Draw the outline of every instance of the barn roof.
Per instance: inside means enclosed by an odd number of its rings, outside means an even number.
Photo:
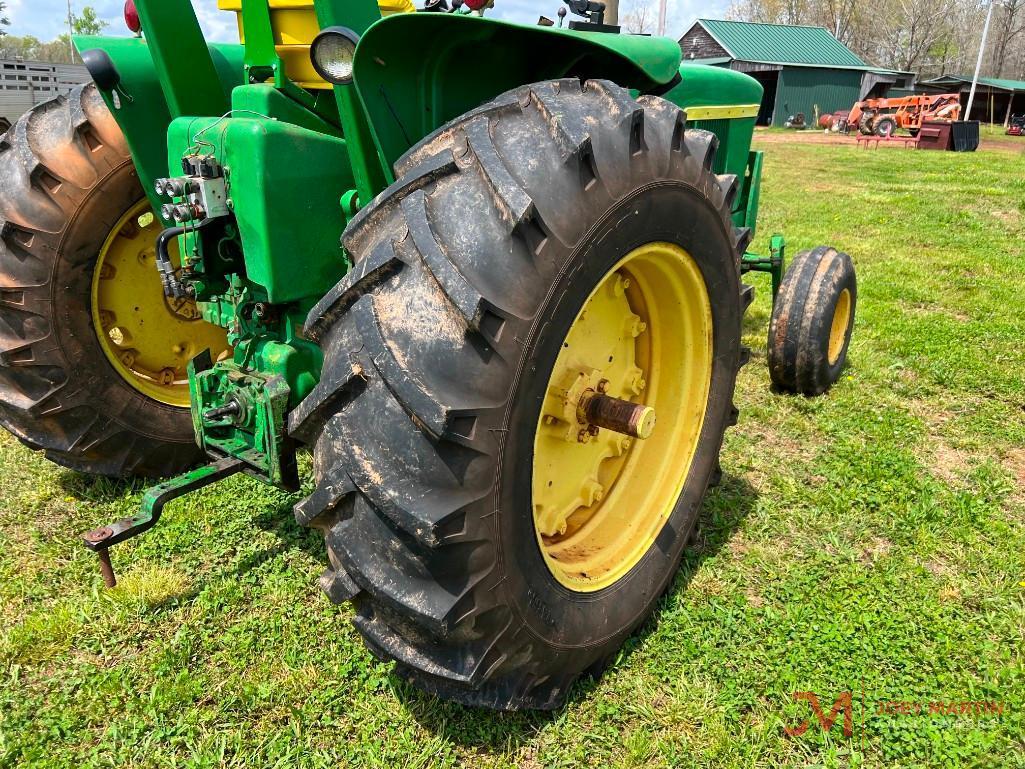
[[[772,64],[785,64],[803,66],[857,69],[873,69],[830,33],[826,28],[819,26],[784,25],[710,19],[698,19],[698,23],[735,59],[743,61]]]
[[[1025,92],[1025,81],[983,77],[978,78],[978,84],[987,87],[1007,91],[1014,93]],[[945,86],[970,85],[972,78],[963,75],[949,74],[928,80],[921,81],[923,85]]]

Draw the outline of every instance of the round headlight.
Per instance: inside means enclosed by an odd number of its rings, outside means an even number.
[[[316,72],[325,80],[332,83],[349,83],[352,79],[354,54],[359,37],[354,31],[344,27],[330,27],[321,31],[313,40],[310,50],[311,61]]]

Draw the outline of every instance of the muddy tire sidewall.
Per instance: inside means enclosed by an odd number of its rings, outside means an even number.
[[[92,319],[91,284],[99,253],[112,229],[126,212],[139,202],[143,193],[132,163],[128,160],[98,182],[70,222],[62,240],[51,283],[51,294],[54,310],[54,329],[66,359],[74,365],[75,385],[87,391],[91,402],[108,405],[109,413],[133,432],[161,440],[183,443],[194,443],[193,428],[188,410],[160,403],[140,393],[116,371],[102,350]]]

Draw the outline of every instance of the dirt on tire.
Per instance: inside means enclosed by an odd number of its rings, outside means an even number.
[[[627,636],[647,617],[674,575],[706,489],[719,479],[718,457],[724,430],[737,420],[732,398],[738,368],[747,358],[740,342],[740,318],[752,294],[740,285],[739,262],[751,235],[730,221],[737,179],[712,172],[717,140],[710,132],[687,129],[681,109],[657,97],[634,98],[609,82],[565,80],[520,87],[454,121],[416,145],[396,165],[397,182],[354,218],[343,238],[356,266],[310,313],[305,331],[326,349],[322,382],[289,418],[292,435],[313,446],[316,489],[295,508],[298,522],[324,531],[330,563],[321,583],[332,601],[355,603],[355,625],[373,654],[397,662],[396,671],[422,689],[466,704],[501,709],[558,707],[582,672],[601,672]],[[536,539],[530,498],[533,439],[549,373],[570,324],[596,282],[624,253],[651,240],[678,243],[699,263],[712,306],[712,376],[701,434],[676,505],[656,541],[627,575],[597,593],[573,592],[559,584],[545,565]]]
[[[120,218],[144,197],[122,133],[92,83],[28,111],[0,140],[0,424],[31,448],[44,451],[48,459],[74,470],[114,477],[158,477],[178,473],[200,459],[188,410],[159,403],[130,386],[107,361],[93,327],[90,298],[93,269],[104,241]]]

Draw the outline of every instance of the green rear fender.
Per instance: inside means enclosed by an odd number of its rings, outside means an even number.
[[[150,50],[145,40],[139,38],[92,36],[75,36],[74,43],[80,53],[98,49],[107,52],[121,80],[116,91],[99,91],[123,132],[141,181],[155,208],[159,208],[159,200],[153,191],[153,179],[168,176],[167,153],[167,132],[171,119],[171,112]],[[224,44],[208,44],[209,53],[219,83],[198,83],[194,86],[209,91],[209,102],[216,107],[218,116],[228,110],[230,94],[235,86],[242,84],[244,48],[240,45]]]
[[[388,17],[370,27],[360,40],[354,62],[354,79],[373,129],[383,162],[389,168],[411,146],[450,120],[518,85],[565,77],[602,78],[639,91],[650,91],[674,80],[682,57],[678,43],[668,38],[578,32],[561,28],[524,25],[490,19],[452,14],[407,14]]]

